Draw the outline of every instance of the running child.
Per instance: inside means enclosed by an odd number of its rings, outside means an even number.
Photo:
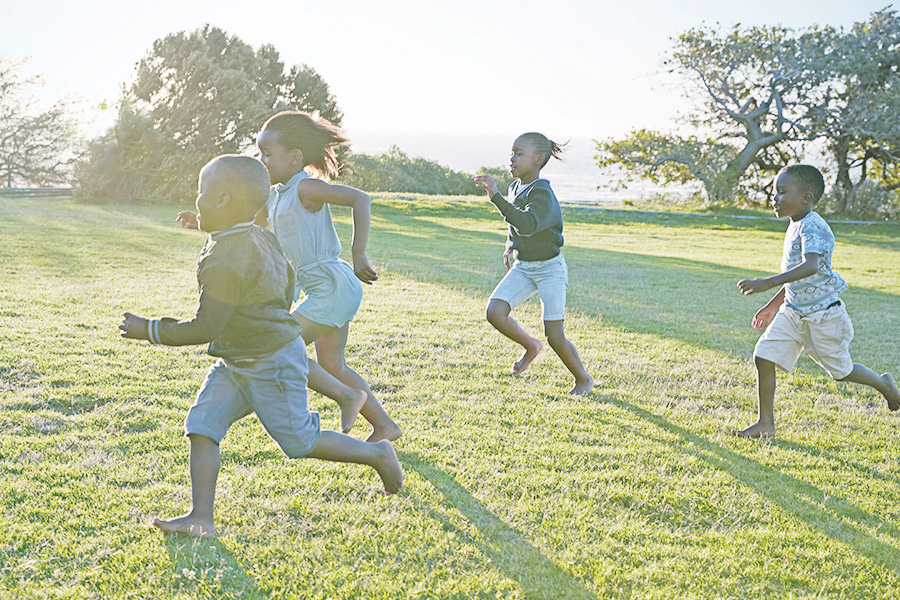
[[[509,226],[504,261],[508,272],[491,294],[486,311],[486,318],[498,331],[524,348],[524,353],[513,365],[512,372],[517,375],[525,371],[542,349],[542,342],[525,331],[510,315],[512,309],[538,291],[541,301],[544,332],[551,347],[574,377],[575,383],[569,393],[581,395],[590,393],[595,381],[586,371],[575,347],[564,335],[564,319],[568,274],[567,265],[561,253],[563,224],[560,206],[547,180],[540,178],[540,171],[548,162],[551,156],[560,159],[562,147],[542,134],[533,132],[521,135],[513,142],[509,171],[516,178],[509,187],[509,202],[500,194],[496,182],[489,176],[476,176],[476,185],[487,192],[491,202],[496,206]]]
[[[163,531],[205,537],[215,536],[213,513],[216,482],[220,464],[219,445],[231,424],[253,412],[287,456],[364,464],[373,467],[381,477],[387,494],[396,493],[402,487],[403,473],[390,440],[368,443],[335,431],[321,430],[318,414],[309,412],[307,405],[307,357],[298,322],[289,314],[293,293],[293,270],[280,250],[274,234],[253,224],[254,217],[268,198],[269,179],[265,167],[257,160],[248,156],[223,155],[211,161],[201,170],[196,202],[198,227],[210,234],[198,260],[199,304],[195,317],[181,321],[170,318],[146,319],[126,312],[120,328],[123,337],[173,346],[209,343],[209,354],[220,358],[210,369],[185,420],[185,431],[190,440],[190,469],[193,505],[189,513],[170,520],[155,519],[153,524]]]
[[[333,124],[298,111],[282,111],[264,123],[257,140],[261,160],[268,170],[272,185],[268,201],[257,216],[256,223],[262,227],[270,224],[284,252],[294,267],[296,276],[295,303],[304,292],[305,298],[291,313],[301,325],[304,342],[315,345],[318,364],[341,383],[366,395],[359,412],[374,427],[366,441],[397,440],[403,431],[386,413],[363,378],[346,363],[345,350],[351,321],[359,308],[363,293],[361,282],[372,284],[378,277],[366,255],[371,216],[369,195],[352,187],[331,184],[322,179],[310,177],[307,169],[325,178],[335,175],[338,170],[335,148],[347,142]],[[329,204],[351,207],[353,224],[352,251],[353,266],[340,259],[341,244],[332,222]],[[335,399],[338,390],[324,382],[314,368],[311,387]],[[180,213],[179,220],[191,227],[191,213]]]
[[[774,400],[776,384],[776,367],[786,372],[791,371],[803,349],[836,380],[862,384],[874,388],[884,396],[891,412],[900,408],[900,392],[890,372],[879,375],[867,367],[851,360],[849,345],[853,337],[853,328],[844,303],[838,296],[849,287],[830,266],[835,240],[830,227],[813,208],[824,192],[824,180],[820,170],[808,165],[792,165],[780,170],[774,185],[773,209],[777,217],[790,219],[784,242],[780,273],[769,277],[741,280],[737,284],[745,296],[780,286],[778,293],[753,317],[752,327],[765,330],[753,351],[758,377],[758,421],[748,428],[732,433],[742,437],[769,437],[775,435],[774,414]]]

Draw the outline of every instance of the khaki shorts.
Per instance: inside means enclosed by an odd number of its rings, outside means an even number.
[[[851,373],[853,365],[848,346],[854,335],[852,324],[843,301],[839,305],[804,316],[783,305],[758,341],[754,351],[754,356],[770,361],[783,370],[789,372],[795,365],[801,353],[805,349],[813,360],[823,368],[835,379],[843,379]]]

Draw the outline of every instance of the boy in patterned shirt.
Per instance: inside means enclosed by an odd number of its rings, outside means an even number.
[[[758,421],[747,428],[733,433],[742,437],[769,437],[774,435],[774,398],[776,382],[776,367],[788,372],[793,368],[803,349],[836,380],[863,384],[876,389],[886,398],[889,410],[896,411],[900,405],[900,390],[890,373],[879,375],[867,367],[851,360],[849,349],[853,328],[845,306],[838,296],[849,287],[831,267],[831,259],[835,242],[830,226],[812,209],[824,192],[824,178],[817,168],[807,165],[791,165],[781,170],[776,178],[773,206],[776,217],[788,217],[791,221],[785,236],[781,273],[765,278],[742,280],[737,284],[745,295],[761,292],[780,285],[780,291],[757,312],[752,322],[754,328],[765,329],[754,350],[754,358],[758,374]]]

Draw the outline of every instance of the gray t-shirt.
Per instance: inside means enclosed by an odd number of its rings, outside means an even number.
[[[796,312],[806,315],[826,308],[838,300],[839,295],[849,287],[846,283],[831,267],[832,255],[835,244],[835,238],[829,226],[818,213],[812,211],[803,218],[790,224],[785,235],[781,265],[781,271],[784,272],[801,264],[804,255],[812,253],[820,255],[818,272],[808,277],[785,284],[785,304]]]

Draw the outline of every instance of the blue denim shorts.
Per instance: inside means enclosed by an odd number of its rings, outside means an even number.
[[[525,301],[535,293],[539,293],[542,309],[542,320],[547,321],[564,320],[566,297],[568,282],[568,272],[566,263],[561,253],[554,258],[543,261],[515,261],[512,267],[498,284],[490,296],[490,300],[496,299],[505,301],[513,308]]]
[[[314,450],[320,435],[319,413],[310,413],[307,404],[307,383],[308,361],[303,337],[299,337],[271,354],[258,360],[243,362],[239,365],[220,359],[210,368],[185,421],[185,435],[197,434],[206,436],[219,443],[234,422],[254,412],[268,433],[290,458],[299,458]]]

